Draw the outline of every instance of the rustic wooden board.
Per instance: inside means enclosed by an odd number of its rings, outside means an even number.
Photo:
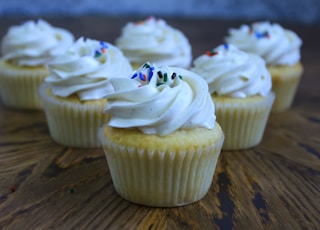
[[[7,109],[0,103],[0,229],[170,229],[319,229],[320,223],[320,80],[320,45],[320,28],[294,25],[285,25],[300,34],[304,42],[302,54],[305,73],[300,85],[292,108],[285,112],[271,115],[262,143],[258,146],[247,151],[222,152],[210,191],[202,201],[186,206],[177,208],[150,208],[132,204],[120,198],[115,192],[102,149],[78,149],[61,146],[51,140],[43,113]],[[195,57],[221,43],[230,26],[238,27],[239,22],[193,19],[167,19],[168,23],[184,31],[189,38],[193,48],[193,53]],[[134,18],[121,18],[87,17],[85,18],[46,18],[52,25],[64,27],[72,31],[76,37],[83,36],[112,42],[120,34],[120,30],[127,20]],[[0,36],[2,37],[8,27],[24,19],[0,19]]]

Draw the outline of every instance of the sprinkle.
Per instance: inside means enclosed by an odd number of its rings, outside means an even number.
[[[164,82],[167,82],[167,73],[165,73],[164,76]]]
[[[148,81],[150,81],[153,75],[153,73],[154,67],[150,67],[150,70],[148,76]]]
[[[101,56],[101,53],[97,50],[96,49],[94,57],[97,58]]]
[[[130,78],[133,79],[135,78],[139,75],[137,73],[133,73],[135,74]]]
[[[146,63],[143,65],[143,68],[150,68],[150,65]]]
[[[144,24],[144,21],[142,20],[134,22],[133,21],[133,25],[140,25]]]
[[[227,51],[229,48],[229,44],[225,43],[227,44],[224,44],[224,47]]]
[[[72,194],[74,193],[74,189],[72,188],[68,191]]]
[[[105,42],[101,41],[100,40],[100,45],[104,48],[108,48],[108,46]]]
[[[153,16],[149,16],[145,19],[147,20],[151,20],[155,18]]]
[[[146,75],[141,72],[140,71],[139,76],[140,80],[145,81],[146,79]]]
[[[15,186],[11,186],[10,189],[11,193],[12,193],[16,191],[16,187]]]
[[[255,32],[255,35],[258,39],[263,38],[269,38],[270,37],[268,32],[266,31],[262,33],[258,32]]]
[[[104,53],[106,53],[107,49],[106,51],[106,48],[101,48],[101,52]]]
[[[175,79],[176,75],[176,73],[173,73],[171,77],[172,80]]]
[[[181,75],[177,76],[182,80],[182,76]]]
[[[159,78],[163,78],[163,76],[161,72],[162,71],[158,71],[157,73],[159,77]]]
[[[206,51],[206,55],[210,57],[211,57],[218,54],[218,52],[213,50],[209,51]]]

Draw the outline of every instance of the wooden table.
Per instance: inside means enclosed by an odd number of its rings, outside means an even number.
[[[135,205],[120,198],[115,192],[102,149],[78,149],[61,146],[51,140],[43,113],[11,110],[0,104],[0,229],[224,229],[320,229],[320,92],[320,27],[311,27],[282,24],[298,33],[303,38],[302,56],[305,72],[292,107],[289,111],[271,115],[261,145],[245,151],[222,152],[217,167],[212,186],[208,194],[199,202],[179,208],[152,208]],[[205,51],[220,44],[229,27],[238,27],[241,22],[195,19],[167,19],[168,24],[180,29],[187,35],[193,47],[193,54],[196,58]],[[113,42],[126,22],[137,18],[118,18],[87,17],[83,18],[44,18],[54,25],[69,29],[77,38],[81,36]],[[9,26],[22,22],[27,18],[0,19],[0,36],[2,37]]]

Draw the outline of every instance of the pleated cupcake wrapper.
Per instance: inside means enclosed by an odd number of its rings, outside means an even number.
[[[48,70],[46,68],[34,70],[13,69],[7,69],[5,65],[0,71],[0,92],[2,100],[7,107],[22,109],[41,110],[43,106],[42,101],[39,94],[39,88],[41,84],[45,78],[48,74]]]
[[[223,141],[223,138],[215,145],[197,149],[187,150],[180,150],[179,152],[163,151],[155,149],[150,151],[143,149],[122,146],[111,142],[104,137],[102,128],[99,135],[106,157],[115,189],[121,197],[131,202],[143,205],[157,207],[172,207],[185,205],[199,200],[204,197],[210,188]]]
[[[272,89],[276,95],[276,98],[272,108],[272,112],[279,112],[283,111],[287,109],[291,106],[299,84],[300,80],[300,75],[298,75],[292,78],[281,79],[276,81],[273,81],[273,84]]]
[[[237,150],[250,148],[258,145],[261,141],[268,120],[272,105],[274,101],[275,97],[274,93],[270,93],[270,94],[263,98],[262,98],[260,102],[250,103],[244,103],[232,102],[232,100],[227,102],[224,100],[221,101],[217,98],[214,99],[215,109],[217,121],[221,126],[225,134],[225,140],[222,149],[225,150]]]
[[[47,122],[52,139],[62,145],[73,147],[88,148],[95,148],[101,146],[98,136],[98,129],[105,123],[107,123],[107,115],[103,113],[104,106],[97,104],[86,105],[73,103],[68,101],[62,102],[51,96],[47,95],[46,91],[47,85],[42,85],[40,90],[45,106],[44,106]]]

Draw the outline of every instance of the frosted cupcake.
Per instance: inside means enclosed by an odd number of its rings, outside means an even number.
[[[191,70],[205,79],[209,86],[209,91],[215,104],[217,120],[221,126],[225,134],[225,141],[222,148],[225,150],[233,150],[246,149],[258,145],[262,139],[265,128],[274,99],[274,93],[271,91],[272,83],[270,74],[266,68],[264,60],[256,55],[243,52],[232,45],[225,44],[219,46],[195,59],[194,66]]]
[[[113,89],[107,80],[116,77],[126,75],[130,75],[132,72],[131,66],[120,50],[114,46],[106,42],[80,38],[63,54],[55,57],[52,61],[49,62],[50,74],[46,79],[40,89],[41,96],[44,102],[44,107],[48,125],[51,136],[57,143],[67,146],[76,147],[99,147],[100,143],[98,137],[98,128],[108,121],[108,116],[102,112],[106,106],[107,102],[104,97],[108,91]]]
[[[292,103],[301,77],[303,73],[303,67],[300,61],[300,49],[302,42],[300,38],[292,31],[285,29],[276,23],[264,22],[258,22],[251,25],[252,26],[243,25],[238,29],[230,29],[229,35],[226,39],[227,42],[235,45],[242,50],[259,55],[265,60],[268,69],[272,76],[273,88],[272,88],[276,95],[276,97],[272,111],[283,111],[289,108]]]
[[[215,122],[214,106],[209,94],[206,82],[194,73],[180,68],[159,67],[146,63],[133,74],[132,78],[119,78],[110,80],[114,89],[113,93],[107,94],[108,105],[105,112],[111,116],[110,122],[101,129],[99,135],[107,160],[114,186],[118,194],[129,201],[143,205],[161,207],[169,207],[185,205],[200,200],[209,191],[223,140],[223,134],[219,124]]]
[[[38,92],[40,85],[49,72],[46,63],[53,57],[65,51],[73,42],[73,35],[65,29],[53,27],[48,23],[42,20],[36,21],[28,21],[21,25],[10,27],[8,31],[3,38],[1,44],[2,56],[0,60],[0,89],[1,99],[7,107],[23,109],[42,109],[41,99]]]
[[[157,19],[153,17],[149,17],[145,20],[137,22],[128,22],[123,29],[120,37],[114,43],[120,48],[131,63],[134,69],[136,69],[146,62],[149,61],[160,66],[167,65],[165,66],[187,67],[190,65],[192,57],[191,50],[191,46],[185,35],[180,31],[170,26],[162,19]]]

